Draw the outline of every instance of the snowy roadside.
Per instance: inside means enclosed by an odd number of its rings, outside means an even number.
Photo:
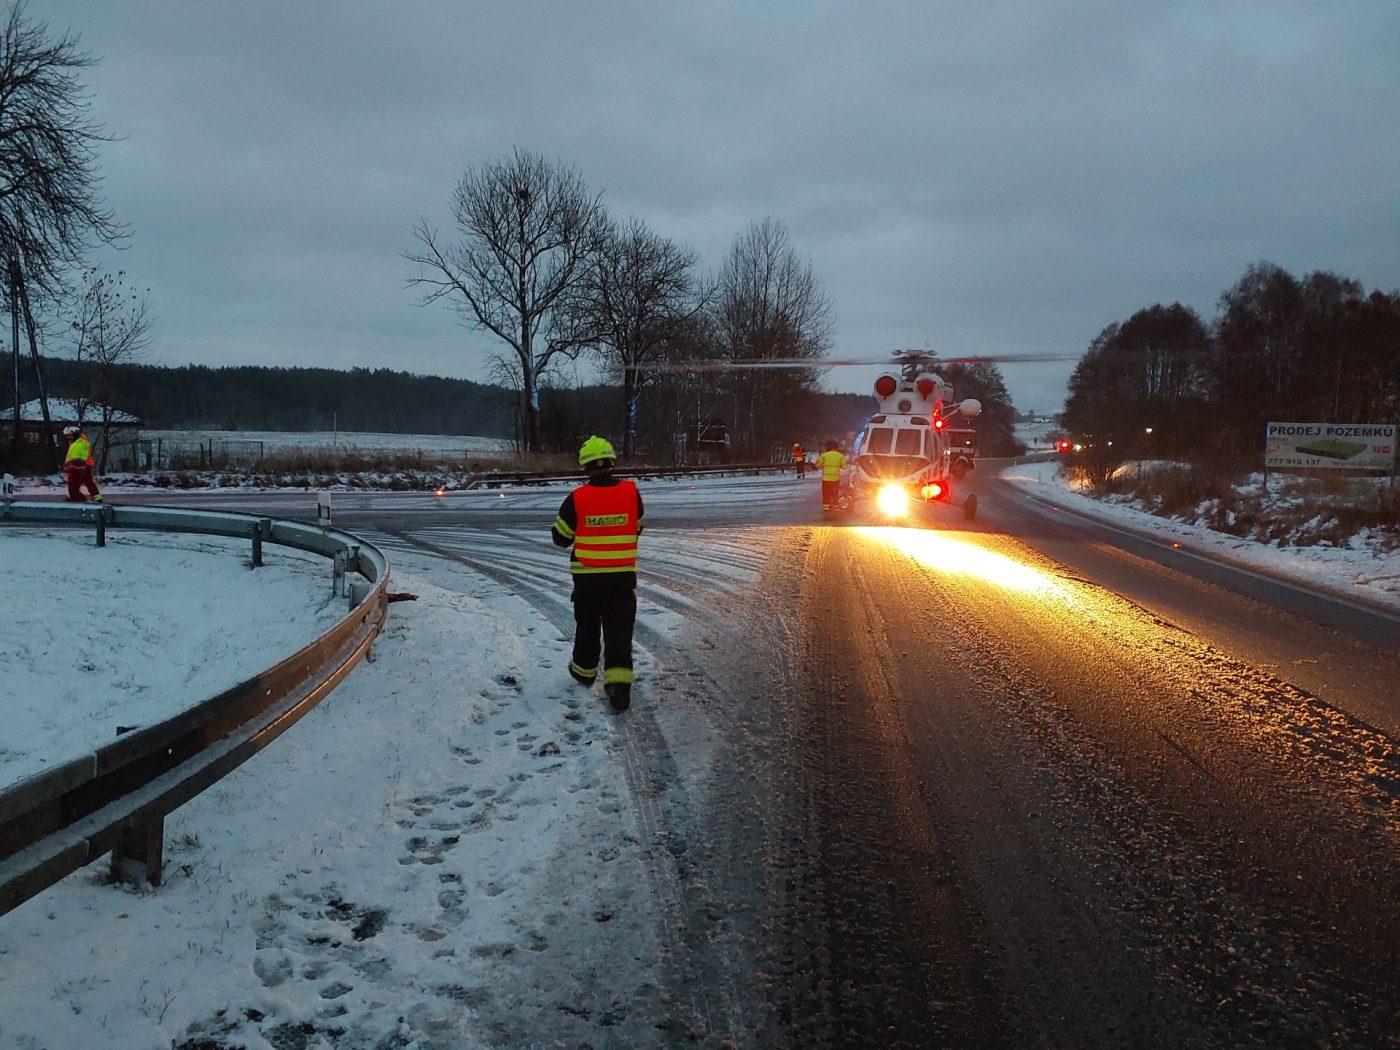
[[[1103,501],[1078,490],[1072,481],[1060,475],[1058,459],[1006,467],[1000,477],[1038,498],[1056,501],[1070,511],[1138,532],[1150,534],[1188,551],[1205,554],[1289,579],[1299,583],[1400,610],[1400,554],[1389,553],[1361,544],[1352,547],[1282,546],[1222,534],[1201,526],[1156,516],[1134,505]]]
[[[279,662],[347,615],[345,600],[331,595],[329,561],[314,554],[269,544],[263,569],[249,571],[247,541],[176,534],[109,534],[106,548],[96,548],[90,530],[14,528],[0,529],[0,563],[3,567],[4,624],[0,631],[0,665],[5,671],[0,693],[0,787],[110,742],[122,728],[155,724]]]
[[[99,861],[0,919],[0,1045],[31,1050],[110,1046],[135,1050],[334,1047],[637,1046],[665,1045],[686,1022],[664,986],[681,967],[666,953],[647,844],[623,769],[628,723],[609,714],[602,698],[570,684],[565,672],[569,641],[524,600],[449,562],[395,552],[394,587],[418,594],[418,602],[395,604],[372,664],[363,664],[289,734],[166,820],[166,884],[154,894],[103,885],[106,864]]]

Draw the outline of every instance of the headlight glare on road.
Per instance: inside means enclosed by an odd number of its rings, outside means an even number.
[[[908,513],[909,505],[909,497],[902,485],[888,484],[881,488],[877,496],[877,506],[882,513],[889,517],[902,517]]]

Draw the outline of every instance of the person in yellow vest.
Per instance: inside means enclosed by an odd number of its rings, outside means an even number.
[[[798,478],[804,478],[807,465],[805,449],[800,443],[795,443],[792,447],[792,456],[795,467],[795,473]]]
[[[644,506],[634,481],[617,479],[612,472],[616,454],[608,440],[594,435],[582,444],[577,457],[588,481],[565,497],[550,532],[556,546],[571,547],[572,598],[577,628],[568,672],[577,682],[590,687],[598,676],[601,655],[604,690],[614,712],[629,708],[633,681],[632,640],[636,613],[637,543],[643,528]]]
[[[65,457],[64,470],[70,502],[88,502],[81,489],[86,487],[92,502],[101,502],[103,498],[95,482],[93,471],[94,460],[90,441],[78,426],[66,426],[62,433],[70,441]]]
[[[822,503],[824,511],[832,510],[838,505],[841,473],[846,464],[846,458],[838,449],[838,443],[834,440],[829,440],[825,445],[826,450],[818,457],[817,462],[821,470],[822,486]]]

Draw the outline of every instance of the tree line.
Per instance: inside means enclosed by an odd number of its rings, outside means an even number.
[[[484,436],[521,440],[516,392],[504,386],[380,369],[348,369],[251,366],[210,367],[201,365],[168,366],[124,362],[113,367],[109,380],[112,402],[119,411],[135,415],[145,429],[186,430],[350,431]],[[615,384],[546,387],[541,393],[543,439],[549,448],[573,450],[580,434],[609,433],[625,407],[625,392]],[[873,400],[866,394],[818,392],[779,411],[774,422],[786,443],[770,451],[768,458],[783,458],[793,439],[810,447],[827,437],[844,441],[870,416]],[[681,461],[688,452],[687,424],[696,411],[685,389],[661,384],[640,409],[638,456],[649,462],[668,463]],[[52,397],[78,400],[89,387],[83,363],[67,358],[42,359]],[[20,396],[26,401],[37,395],[33,379],[23,375]],[[742,453],[732,446],[715,457],[737,459]],[[7,377],[0,377],[0,391],[5,389]]]
[[[121,411],[137,416],[145,428],[307,431],[351,430],[366,432],[470,435],[511,438],[515,435],[515,407],[512,392],[502,387],[462,380],[381,369],[358,368],[346,371],[320,368],[247,366],[211,367],[192,364],[174,367],[140,363],[121,363],[111,369],[108,381],[111,403]],[[78,398],[90,386],[83,362],[61,358],[43,359],[53,397]],[[37,392],[32,380],[22,383],[21,397],[27,400]]]
[[[1195,460],[1214,452],[1233,458],[1259,454],[1267,422],[1400,423],[1400,292],[1366,291],[1360,282],[1321,270],[1299,278],[1268,261],[1249,265],[1242,277],[1219,297],[1217,316],[1209,323],[1180,303],[1152,305],[1106,327],[1092,342],[1070,378],[1064,426],[1082,440],[1105,446],[1109,441],[1127,457],[1148,452]]]

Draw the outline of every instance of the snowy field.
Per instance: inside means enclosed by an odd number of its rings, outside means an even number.
[[[263,453],[270,455],[293,450],[331,448],[351,449],[366,453],[406,452],[419,451],[438,454],[507,453],[514,450],[514,442],[508,439],[473,436],[367,433],[339,431],[296,432],[256,431],[180,431],[142,430],[142,440],[159,441],[166,447],[195,448],[213,442],[216,450],[232,445],[261,445]]]
[[[568,682],[567,591],[551,589],[546,608],[458,563],[389,541],[393,588],[418,594],[418,601],[394,604],[375,654],[287,735],[166,820],[166,885],[154,893],[104,885],[106,862],[97,862],[0,919],[0,1047],[22,1050],[215,1050],[538,1047],[628,1047],[722,1045],[687,995],[683,951],[668,937],[666,853],[653,839],[657,805],[678,792],[700,799],[716,733],[703,709],[647,646],[639,647],[637,700],[628,716],[613,717],[600,696]],[[128,611],[99,626],[89,604],[114,584],[93,578],[88,554],[58,535],[22,555],[26,570],[7,579],[7,610],[42,608],[26,631],[31,688],[46,696],[91,695],[91,674],[56,644],[71,624],[52,599],[55,590],[115,652],[129,643]],[[1068,491],[1051,463],[1010,469],[1015,483],[1060,505],[1200,550],[1400,606],[1396,561],[1353,551],[1266,548],[1102,503]],[[698,549],[689,533],[656,529],[643,538],[644,556],[740,593],[759,570],[771,528],[723,529]],[[155,565],[120,577],[133,602],[162,602],[171,620],[230,614],[239,598],[209,600],[205,576],[255,577],[220,567],[172,586],[168,549]],[[480,530],[427,529],[433,543],[479,556],[486,545],[518,566],[563,567],[542,529]],[[766,477],[648,485],[648,500],[810,500],[811,490]],[[684,598],[643,600],[639,618],[678,650],[697,646],[695,622],[672,612]],[[195,673],[217,643],[194,639],[153,645],[172,677]],[[671,783],[658,784],[645,764],[659,734],[676,765]],[[274,617],[313,631],[316,603]],[[559,492],[511,490],[552,513]],[[121,703],[146,702],[131,678]],[[462,499],[504,499],[504,494],[468,494]]]

